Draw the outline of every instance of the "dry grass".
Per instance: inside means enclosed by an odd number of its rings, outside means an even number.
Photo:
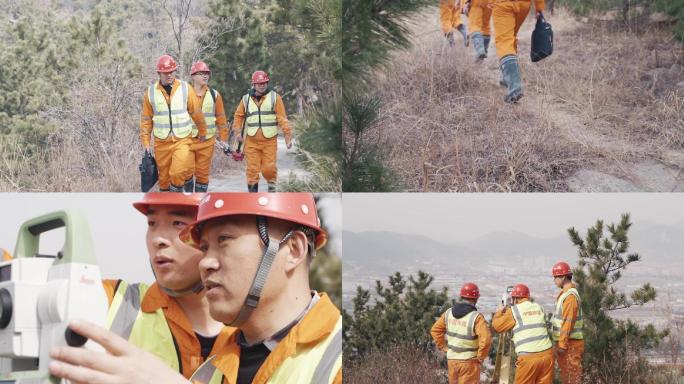
[[[647,35],[638,36],[595,25],[580,24],[562,12],[550,20],[556,31],[555,55],[535,65],[529,62],[529,34],[534,25],[532,20],[527,21],[520,35],[521,68],[526,95],[519,105],[509,106],[502,101],[504,90],[497,84],[500,73],[493,52],[482,66],[474,64],[472,48],[448,47],[439,31],[435,29],[437,10],[433,9],[414,19],[415,46],[408,51],[397,53],[390,68],[377,76],[376,93],[383,100],[382,121],[373,133],[390,152],[387,161],[404,182],[403,188],[410,191],[567,191],[566,179],[578,170],[587,168],[624,169],[627,163],[649,158],[684,170],[684,165],[662,159],[684,149],[684,95],[675,91],[674,77],[684,81],[684,73],[674,74],[684,57],[681,44],[675,44],[666,32],[655,29]],[[667,79],[644,80],[644,74],[656,65],[667,66]]]
[[[394,345],[387,350],[371,352],[358,361],[344,361],[344,382],[358,384],[376,384],[380,383],[395,384],[413,383],[417,384],[424,383],[428,384],[447,383],[448,379],[446,369],[441,367],[439,361],[428,357],[415,346],[403,345]]]

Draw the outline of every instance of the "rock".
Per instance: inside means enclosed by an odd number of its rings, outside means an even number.
[[[609,174],[593,170],[580,170],[570,177],[566,181],[570,190],[574,192],[635,192],[640,190],[635,185],[628,181],[619,178]]]
[[[677,83],[676,88],[678,90],[684,92],[684,81],[679,81],[681,82]]]

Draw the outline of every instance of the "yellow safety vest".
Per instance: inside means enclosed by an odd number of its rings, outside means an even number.
[[[192,120],[187,110],[188,102],[188,85],[185,81],[180,81],[180,90],[176,91],[171,99],[170,106],[167,102],[161,90],[157,88],[158,80],[148,88],[148,98],[153,110],[153,134],[157,139],[165,140],[172,131],[177,138],[184,138],[190,136],[192,129]]]
[[[513,330],[513,340],[515,348],[515,352],[519,355],[529,353],[534,353],[544,351],[552,347],[552,345],[548,335],[543,308],[539,304],[528,301],[524,301],[511,307],[516,324]]]
[[[207,127],[207,133],[206,138],[208,139],[214,137],[216,133],[215,99],[219,94],[217,90],[213,90],[213,96],[212,93],[212,89],[208,88],[205,95],[203,100],[202,109]],[[193,120],[192,122],[192,131],[191,136],[196,137],[199,131]]]
[[[263,100],[260,106],[247,94],[242,97],[246,115],[246,121],[247,135],[254,136],[260,128],[264,137],[269,138],[275,137],[277,134],[277,121],[275,107],[277,96],[276,92],[272,90],[269,93],[263,96]]]
[[[296,354],[285,359],[268,380],[268,384],[286,384],[290,383],[315,384],[333,383],[338,371],[342,366],[342,318],[340,317],[330,335],[316,345],[301,348],[298,346]],[[213,356],[198,368],[190,379],[193,384],[221,384],[223,380],[223,374],[212,364]]]
[[[455,318],[452,313],[451,308],[446,312],[445,319],[447,327],[446,338],[448,350],[447,353],[447,359],[466,360],[477,357],[478,345],[478,339],[474,331],[474,326],[479,312],[474,311],[459,319]]]
[[[155,355],[173,369],[182,373],[182,369],[180,361],[180,352],[161,308],[154,312],[148,313],[143,312],[140,307],[143,299],[149,287],[145,284],[129,284],[121,280],[117,288],[108,312],[107,323],[108,329],[137,346]]]
[[[576,340],[583,340],[583,316],[579,294],[576,288],[571,288],[560,296],[556,304],[556,308],[552,322],[552,337],[554,341],[558,341],[560,338],[560,330],[564,321],[562,304],[567,297],[571,295],[575,295],[578,305],[578,314],[569,338]]]

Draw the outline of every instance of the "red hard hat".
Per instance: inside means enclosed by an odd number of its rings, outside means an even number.
[[[561,261],[555,264],[552,269],[552,273],[553,277],[565,276],[571,274],[571,268],[569,264]]]
[[[463,285],[460,292],[460,296],[463,298],[474,299],[478,299],[480,296],[479,289],[477,285],[473,283],[470,282]]]
[[[202,61],[198,61],[192,64],[190,74],[193,75],[198,72],[207,72],[211,73],[211,71],[206,63]]]
[[[163,55],[157,60],[156,69],[157,72],[165,73],[174,72],[177,68],[177,64],[173,57],[169,55]]]
[[[202,193],[181,193],[159,192],[149,192],[144,195],[142,200],[134,203],[133,206],[139,211],[145,215],[147,215],[149,206],[160,205],[165,205],[188,206],[197,208],[204,194]]]
[[[252,84],[257,84],[266,83],[270,81],[268,74],[264,71],[258,70],[252,74]]]
[[[526,285],[522,284],[519,284],[515,285],[511,294],[511,297],[516,298],[529,298],[530,294],[529,288]]]
[[[327,234],[321,227],[315,202],[312,193],[207,193],[201,201],[196,222],[184,228],[179,235],[181,240],[198,249],[201,233],[202,224],[211,219],[237,215],[255,215],[268,217],[296,223],[316,231],[315,246],[317,250],[326,244]]]

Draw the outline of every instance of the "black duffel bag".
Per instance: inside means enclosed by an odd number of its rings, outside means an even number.
[[[553,53],[553,31],[551,26],[542,16],[537,18],[536,26],[532,34],[531,45],[531,62],[537,62],[549,56]]]
[[[147,192],[157,183],[158,179],[158,171],[156,161],[149,151],[145,151],[139,167],[141,178],[141,192]]]

